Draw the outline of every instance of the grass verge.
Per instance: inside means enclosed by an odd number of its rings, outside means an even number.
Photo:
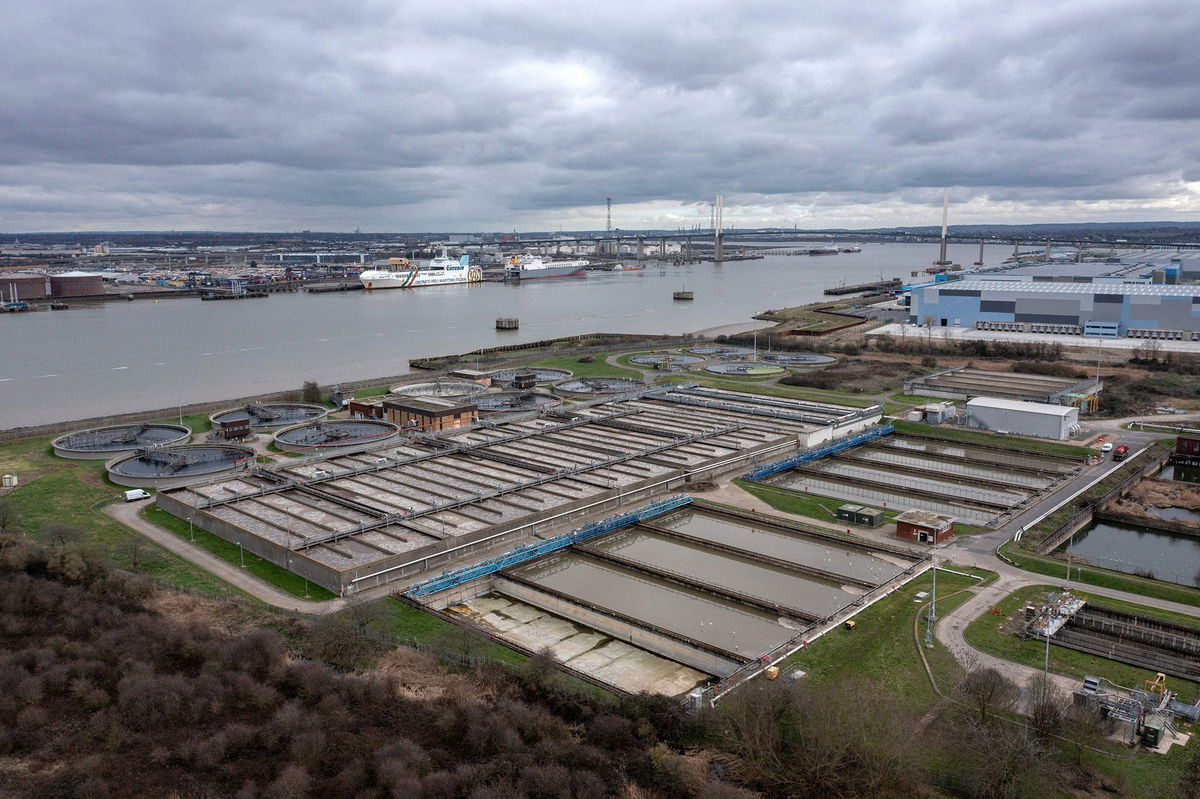
[[[784,670],[803,669],[814,684],[830,683],[849,675],[864,677],[889,689],[914,711],[923,713],[940,699],[928,680],[913,633],[914,616],[925,606],[915,594],[931,590],[932,578],[926,574],[858,614],[852,631],[839,626],[785,661]],[[938,613],[943,615],[957,607],[969,597],[969,592],[958,593],[983,581],[942,572],[938,576]],[[935,641],[933,648],[924,650],[941,691],[949,691],[961,678],[963,672],[948,650]],[[994,573],[976,570],[984,578],[994,577]]]
[[[963,633],[966,641],[975,648],[1001,658],[1036,668],[1042,668],[1045,662],[1046,647],[1043,641],[1018,638],[999,629],[1001,621],[1013,617],[1024,605],[1044,601],[1046,594],[1060,589],[1050,585],[1025,586],[997,603],[1001,615],[986,613],[971,622]],[[1144,681],[1154,679],[1154,671],[1111,660],[1053,644],[1050,648],[1050,670],[1080,680],[1086,675],[1097,675],[1129,688],[1141,688]],[[1148,607],[1098,597],[1097,604],[1153,617],[1162,617],[1164,612]],[[1170,688],[1179,692],[1181,699],[1194,700],[1200,687],[1196,683],[1172,678]],[[1170,614],[1173,618],[1167,620],[1180,620],[1179,614]]]
[[[153,505],[149,505],[140,510],[140,515],[148,521],[173,533],[184,540],[191,540],[193,535],[196,546],[236,566],[242,566],[242,552],[238,546],[199,528],[190,529],[187,521],[179,518]],[[247,572],[298,598],[322,601],[335,598],[336,594],[252,553],[246,552],[244,556],[244,567]]]

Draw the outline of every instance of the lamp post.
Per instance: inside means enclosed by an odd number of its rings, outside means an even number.
[[[194,538],[193,517],[189,515],[188,517],[189,529],[189,537],[191,542],[194,543]]]

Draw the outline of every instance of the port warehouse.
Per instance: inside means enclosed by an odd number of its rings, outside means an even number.
[[[962,367],[957,367],[920,377],[906,379],[903,390],[906,394],[936,397],[964,401],[978,397],[987,397],[1040,403],[1075,406],[1085,413],[1099,409],[1099,395],[1103,389],[1103,382],[1095,377],[1082,380],[1032,374],[994,371]]]
[[[618,398],[581,403],[511,422],[435,436],[419,435],[370,449],[252,469],[234,476],[158,493],[160,507],[299,575],[343,595],[476,557],[480,551],[569,526],[683,485],[824,443],[874,426],[881,418],[882,407],[855,408],[685,386],[648,389]]]
[[[1033,277],[1008,276],[950,281],[912,288],[909,323],[923,325],[1074,334],[1103,337],[1129,336],[1138,337],[1192,339],[1200,336],[1200,286],[1133,283],[1101,278],[1071,282],[1052,281]]]

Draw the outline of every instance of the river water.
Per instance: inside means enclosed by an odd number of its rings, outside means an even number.
[[[937,258],[937,244],[863,244],[862,252],[825,257],[769,256],[761,260],[655,267],[633,272],[590,273],[585,277],[511,284],[491,283],[363,293],[284,294],[246,301],[202,302],[195,298],[154,301],[113,302],[61,312],[0,315],[0,429],[215,400],[296,388],[309,378],[323,384],[405,373],[410,358],[470,351],[477,348],[590,332],[679,334],[748,321],[754,313],[818,301],[826,287],[908,276]],[[978,246],[953,245],[949,257],[968,265],[978,256]],[[495,331],[493,322],[499,316],[520,318],[519,332]],[[984,261],[996,265],[1011,253],[1007,246],[988,247]],[[696,293],[694,302],[674,302],[671,293],[683,287]]]

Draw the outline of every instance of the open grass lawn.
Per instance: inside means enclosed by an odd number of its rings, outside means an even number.
[[[217,595],[242,595],[240,591],[177,556],[162,549],[99,511],[97,505],[116,499],[124,489],[107,481],[102,460],[68,460],[55,457],[49,447],[50,437],[40,437],[0,445],[0,473],[16,473],[20,480],[19,487],[7,496],[17,510],[20,527],[36,540],[45,540],[47,525],[57,522],[82,530],[83,540],[93,546],[109,561],[119,568],[146,574],[164,582]]]
[[[1095,451],[1082,447],[1053,442],[1003,436],[969,430],[964,430],[938,426],[933,426],[920,422],[909,422],[905,420],[894,420],[897,432],[936,438],[968,444],[972,443],[1006,448],[1023,452],[1035,452],[1072,457],[1082,461]]]
[[[785,673],[798,668],[808,673],[807,679],[818,685],[851,675],[864,677],[887,687],[915,712],[921,713],[934,705],[939,698],[931,686],[920,656],[914,633],[914,620],[925,605],[915,596],[919,591],[931,591],[932,577],[926,573],[892,595],[877,602],[856,616],[856,626],[852,631],[839,626],[788,659],[781,668]],[[969,593],[956,593],[994,577],[994,573],[977,570],[983,581],[942,572],[938,574],[938,613],[943,614],[957,607],[969,597]],[[949,692],[962,677],[962,670],[947,650],[935,641],[933,648],[924,649],[942,692]],[[918,633],[924,639],[923,620]]]
[[[774,509],[825,521],[843,522],[837,519],[836,509],[843,504],[859,504],[850,501],[737,479],[735,482],[738,486],[762,500]],[[954,529],[957,535],[966,535],[981,532],[984,528],[955,522]],[[900,511],[880,508],[884,512],[885,524],[893,521]]]
[[[635,369],[610,365],[604,361],[608,353],[597,353],[591,356],[595,359],[592,363],[581,363],[578,359],[583,356],[562,356],[541,358],[527,362],[526,366],[541,367],[570,370],[574,375],[587,377],[598,376],[631,377],[637,379],[641,379],[641,372]]]
[[[739,479],[734,481],[736,485],[778,510],[820,520],[837,522],[836,509],[848,501],[761,484]],[[896,511],[885,511],[885,517],[890,520],[896,516]]]
[[[1046,646],[1042,640],[1024,640],[999,630],[999,625],[1025,605],[1043,601],[1047,593],[1059,590],[1055,585],[1026,586],[1009,595],[998,604],[1003,615],[985,614],[971,622],[964,633],[967,642],[976,648],[1002,658],[1038,668],[1044,666]],[[1088,674],[1100,676],[1127,688],[1141,688],[1144,681],[1154,679],[1154,671],[1103,658],[1052,644],[1050,648],[1050,670],[1079,680]],[[1097,605],[1195,625],[1196,620],[1148,607],[1097,597]],[[1195,683],[1173,678],[1167,680],[1172,690],[1179,691],[1181,700],[1195,701],[1200,686]]]
[[[333,599],[336,594],[252,553],[242,553],[237,545],[201,529],[189,526],[188,522],[173,515],[153,505],[147,505],[141,509],[140,514],[146,520],[173,533],[186,540],[194,540],[195,545],[231,564],[240,566],[244,555],[245,571],[297,597],[319,601]]]
[[[1073,560],[1071,568],[1072,581],[1143,595],[1147,597],[1200,606],[1200,590],[1162,581],[1143,578],[1087,565],[1081,565]],[[1066,578],[1066,560],[1034,554],[1011,542],[1000,548],[1000,553],[1021,568],[1032,572],[1062,579]]]
[[[1142,752],[1132,759],[1123,759],[1128,756],[1125,752],[1121,759],[1107,758],[1095,753],[1085,752],[1084,763],[1103,773],[1127,782],[1133,799],[1160,799],[1179,796],[1179,781],[1187,762],[1193,756],[1197,742],[1195,725],[1182,725],[1179,731],[1192,734],[1192,739],[1185,747],[1173,746],[1166,755]]]

